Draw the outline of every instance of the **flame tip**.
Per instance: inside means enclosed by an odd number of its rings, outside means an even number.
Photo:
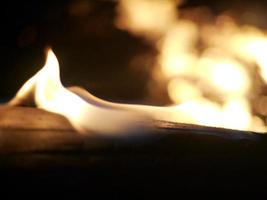
[[[54,49],[50,46],[46,46],[44,49],[44,52],[47,53],[50,51],[54,51],[51,49]]]

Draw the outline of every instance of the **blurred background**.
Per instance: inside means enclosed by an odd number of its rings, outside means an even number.
[[[263,74],[251,72],[264,62],[263,55],[253,55],[251,59],[247,60],[244,52],[237,50],[232,53],[233,46],[226,44],[231,40],[230,36],[245,33],[248,39],[252,33],[265,42],[265,32],[267,15],[265,11],[267,7],[267,2],[263,0],[246,1],[236,0],[223,0],[219,1],[205,0],[84,0],[49,1],[45,0],[27,0],[23,1],[13,0],[2,5],[1,20],[0,51],[1,62],[0,75],[0,98],[3,103],[13,96],[21,85],[41,68],[44,63],[44,50],[46,46],[51,46],[59,60],[62,80],[65,86],[78,85],[85,88],[98,97],[112,101],[158,105],[179,104],[193,97],[199,96],[204,97],[216,105],[223,107],[233,96],[242,102],[246,96],[245,104],[249,103],[249,114],[258,118],[249,119],[250,123],[257,124],[262,128],[267,111],[261,108],[267,105],[264,70],[260,68]],[[183,65],[190,66],[203,61],[203,55],[209,55],[210,52],[217,55],[219,60],[226,55],[229,59],[223,63],[231,60],[231,64],[242,68],[233,79],[234,84],[210,94],[216,89],[207,87],[206,78],[198,74],[188,78],[188,69],[184,70]],[[169,60],[170,51],[180,53],[178,57],[186,53],[186,58]],[[225,79],[221,79],[214,81],[227,83],[230,77],[228,71]],[[238,113],[238,108],[230,104],[230,109]],[[202,89],[195,90],[191,85],[198,85]],[[243,71],[245,67],[245,75],[239,79]],[[178,48],[171,45],[177,41]],[[267,49],[266,44],[260,51]],[[255,95],[251,95],[251,91],[256,91]],[[225,44],[229,49],[220,45]],[[245,76],[251,77],[248,81]],[[238,83],[242,86],[241,92]],[[258,103],[259,97],[263,98]],[[257,27],[254,31],[251,27]],[[222,40],[216,40],[222,36]],[[225,72],[219,72],[220,76]],[[207,112],[203,109],[199,112]],[[246,26],[243,30],[243,25],[250,25]],[[202,72],[208,76],[206,71]],[[238,116],[243,115],[242,111]],[[173,66],[169,66],[170,61]],[[257,107],[260,103],[262,107]]]

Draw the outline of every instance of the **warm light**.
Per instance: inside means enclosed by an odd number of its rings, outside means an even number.
[[[196,25],[189,21],[184,20],[176,23],[171,27],[166,34],[159,44],[158,47],[162,53],[159,57],[159,62],[161,66],[162,71],[167,77],[184,74],[189,73],[193,70],[195,63],[197,59],[196,51],[194,49],[195,42],[197,42],[198,30]]]
[[[135,34],[148,36],[148,38],[152,37],[156,37],[164,33],[172,23],[176,19],[177,15],[175,7],[179,1],[177,0],[155,0],[157,1],[151,0],[120,0],[119,3],[118,10],[119,14],[118,18],[116,22],[117,26],[122,29],[128,29],[132,30]]]
[[[202,94],[200,90],[196,87],[195,88],[195,84],[188,81],[183,80],[179,79],[174,79],[170,81],[168,85],[168,92],[170,97],[174,102],[179,103],[180,103],[192,100],[193,99],[197,99],[202,96]]]
[[[178,105],[176,109],[186,114],[191,117],[185,120],[190,120],[188,121],[182,121],[185,123],[190,123],[202,125],[220,127],[220,114],[221,110],[219,106],[217,104],[207,100],[203,99],[198,99],[200,100],[190,101],[186,102],[180,105]]]
[[[225,14],[218,16],[212,16],[211,11],[208,16],[204,17],[200,14],[201,9],[188,11],[187,9],[184,16],[182,8],[177,12],[175,4],[168,4],[174,8],[169,8],[168,16],[177,16],[171,20],[161,33],[157,40],[152,36],[158,32],[157,28],[152,28],[151,24],[156,21],[149,19],[133,6],[131,8],[129,1],[125,0],[121,0],[121,5],[130,6],[123,10],[137,19],[136,26],[131,26],[132,22],[126,17],[124,18],[126,26],[123,27],[130,32],[136,34],[140,29],[137,24],[142,24],[142,30],[149,30],[150,34],[146,34],[145,38],[153,42],[158,51],[157,62],[155,69],[151,74],[155,74],[153,81],[158,81],[158,84],[166,84],[166,89],[170,99],[175,106],[169,108],[169,120],[181,122],[236,129],[266,132],[266,127],[264,119],[267,115],[266,106],[266,95],[267,73],[267,34],[259,28],[247,25],[238,25],[233,18]],[[163,9],[151,7],[152,13],[163,13],[165,8]],[[138,0],[139,4],[146,4],[155,1]],[[156,84],[150,84],[150,91],[158,89],[151,86]],[[157,94],[157,92],[152,92],[152,94]],[[205,15],[205,9],[202,10]],[[181,14],[178,19],[178,13]],[[150,23],[141,23],[146,21]]]
[[[253,56],[254,56],[255,61],[256,61],[260,68],[261,75],[265,82],[267,83],[267,47],[267,36],[262,40],[263,39],[258,39],[258,40],[251,42],[253,43],[248,44],[247,49],[251,54]]]
[[[217,90],[221,92],[226,93],[229,95],[231,94],[236,95],[243,95],[247,93],[250,87],[250,80],[247,73],[242,65],[235,61],[236,60],[226,59],[216,59],[216,57],[208,57],[200,60],[198,72],[200,75],[202,79],[206,79],[210,81],[210,84],[214,86]]]
[[[227,128],[243,130],[247,130],[251,127],[253,126],[251,112],[249,104],[246,100],[247,99],[231,99],[226,102],[223,107],[222,119],[221,121],[223,122],[222,126]]]

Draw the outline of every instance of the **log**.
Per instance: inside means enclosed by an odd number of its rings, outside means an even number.
[[[62,117],[36,109],[22,108],[2,108],[1,123],[0,134],[0,175],[3,191],[22,192],[65,192],[70,191],[89,196],[94,194],[112,196],[129,195],[139,198],[141,194],[135,191],[143,191],[151,196],[156,196],[160,193],[180,195],[184,194],[188,196],[199,190],[209,193],[227,191],[235,192],[242,191],[251,191],[261,195],[266,194],[265,185],[267,178],[267,138],[264,134],[206,127],[157,121],[154,126],[158,126],[150,136],[133,140],[118,138],[91,137],[79,134],[69,127],[65,128],[62,124],[69,124]],[[31,124],[33,119],[34,128],[30,128],[30,124],[20,127],[17,123],[14,129],[11,125],[11,121],[21,119],[21,115],[29,119],[23,121]],[[7,127],[5,117],[10,118]]]
[[[219,128],[208,127],[189,124],[185,124],[162,121],[154,121],[154,125],[156,128],[152,130],[150,134],[145,133],[143,137],[141,132],[138,138],[127,138],[127,132],[125,138],[103,137],[93,134],[83,135],[75,131],[66,118],[60,115],[45,111],[37,108],[23,107],[17,107],[3,106],[0,106],[0,153],[15,152],[53,151],[70,150],[86,151],[93,148],[97,147],[101,148],[102,143],[108,144],[109,143],[127,144],[131,143],[136,144],[136,143],[153,141],[163,137],[178,137],[178,139],[184,135],[188,136],[199,137],[203,140],[210,138],[217,138],[221,140],[227,140],[231,141],[237,140],[244,141],[256,141],[261,140],[262,135],[256,133]]]
[[[0,105],[0,129],[18,129],[23,130],[27,129],[44,130],[73,130],[72,126],[71,125],[68,121],[67,119],[62,116],[43,110],[35,108],[27,107],[16,107],[10,106]]]

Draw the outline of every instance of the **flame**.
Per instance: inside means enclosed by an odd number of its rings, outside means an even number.
[[[76,94],[83,90],[73,88],[69,90],[63,86],[60,80],[59,64],[55,55],[52,50],[48,50],[47,56],[47,60],[43,68],[34,76],[25,83],[15,96],[9,103],[11,105],[21,105],[30,98],[33,98],[33,100],[37,106],[42,109],[65,116],[77,130],[83,133],[86,132],[92,132],[104,134],[120,134],[127,130],[128,132],[138,128],[145,128],[147,125],[145,117],[133,111],[129,111],[125,109],[116,109],[104,101],[100,100],[88,93],[85,97]],[[77,91],[75,93],[71,91],[71,90]]]
[[[139,133],[152,128],[153,120],[175,121],[179,118],[181,122],[186,122],[186,119],[191,117],[178,108],[168,107],[162,107],[141,105],[113,103],[97,98],[84,89],[79,87],[75,87],[65,88],[62,84],[60,78],[59,64],[55,55],[50,48],[47,52],[47,59],[44,67],[25,83],[20,89],[12,100],[7,104],[14,106],[29,104],[29,102],[33,102],[37,107],[63,116],[69,120],[69,121],[76,130],[82,133],[95,133],[105,135],[121,135],[126,133],[127,137],[131,133]]]
[[[153,43],[158,52],[156,67],[151,73],[155,74],[154,81],[165,82],[167,92],[173,105],[164,107],[111,103],[95,97],[84,89],[78,87],[64,88],[60,80],[59,64],[52,50],[48,51],[46,64],[39,72],[24,84],[15,97],[9,104],[16,105],[27,104],[33,102],[40,108],[65,116],[76,129],[81,132],[91,133],[91,132],[116,135],[135,130],[151,128],[154,120],[160,120],[234,129],[263,132],[267,130],[265,119],[267,115],[266,85],[267,81],[267,35],[263,30],[249,25],[239,25],[229,15],[221,15],[207,21],[194,18],[194,11],[187,17],[177,17],[182,10],[177,11],[178,0],[155,1],[147,0],[120,0],[118,7],[118,17],[115,23],[119,28],[127,30],[137,35],[144,37]]]
[[[159,31],[150,27],[155,25],[157,20],[143,16],[143,9],[138,8],[142,1],[149,9],[149,13],[164,13],[164,9],[161,10],[152,6],[154,1],[140,0],[134,4],[132,0],[121,0],[119,6],[118,21],[123,21],[125,25],[124,28],[130,32],[146,38],[150,41],[154,41],[155,48],[159,51],[155,70],[151,73],[154,74],[152,82],[159,82],[156,84],[166,83],[166,89],[173,106],[168,108],[173,109],[172,116],[174,121],[227,128],[262,132],[266,132],[267,128],[265,122],[267,101],[261,99],[266,99],[267,69],[267,33],[259,28],[244,24],[244,25],[237,24],[233,18],[226,14],[214,16],[209,12],[207,8],[181,9],[177,10],[178,1],[173,1],[169,10],[168,16],[176,16],[174,17],[164,18],[169,26],[165,26],[160,23],[156,24],[163,30],[156,40],[154,36]],[[139,30],[149,30],[150,36],[146,33]],[[138,23],[133,23],[132,19],[138,19]],[[145,24],[141,24],[142,20],[145,20]],[[157,88],[150,88],[150,90],[157,90]]]
[[[17,93],[15,97],[8,104],[12,106],[24,105],[33,102],[37,107],[63,116],[69,120],[69,121],[76,130],[82,133],[96,133],[104,135],[119,135],[127,133],[127,137],[131,133],[144,132],[145,130],[149,130],[152,128],[153,120],[169,121],[176,122],[177,120],[180,122],[191,122],[194,114],[184,112],[184,106],[170,106],[162,107],[142,105],[126,104],[113,103],[97,98],[84,89],[79,87],[75,87],[65,88],[62,84],[60,78],[59,64],[55,55],[50,48],[47,52],[47,59],[44,67],[25,83]]]

